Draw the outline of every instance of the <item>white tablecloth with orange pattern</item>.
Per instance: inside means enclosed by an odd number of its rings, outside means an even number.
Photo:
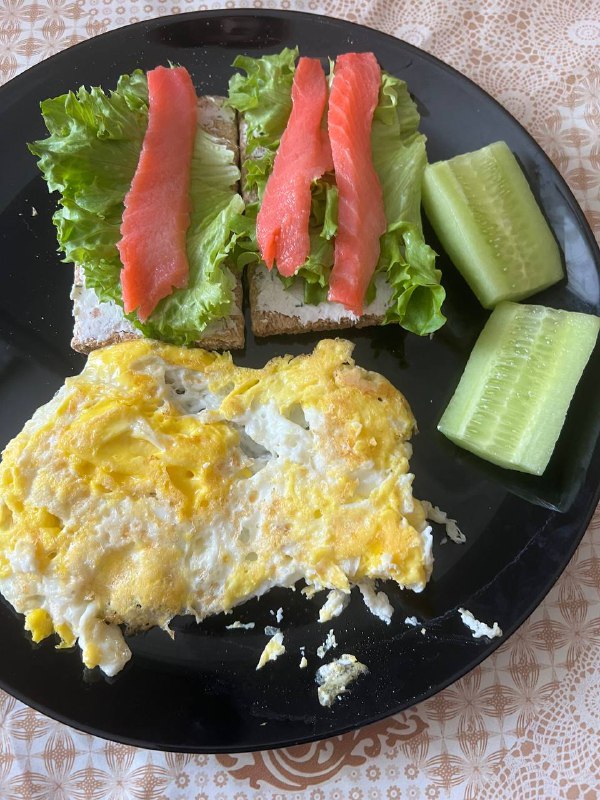
[[[572,562],[545,601],[515,635],[477,669],[435,697],[402,714],[369,727],[315,744],[269,752],[218,756],[166,754],[136,749],[85,735],[53,721],[0,692],[0,799],[148,800],[270,800],[293,797],[315,800],[377,800],[455,798],[510,800],[558,798],[593,800],[600,797],[600,515],[598,511]],[[470,0],[258,0],[210,2],[151,0],[129,3],[118,0],[0,0],[0,79],[3,83],[35,63],[83,39],[144,18],[188,11],[227,7],[283,8],[336,16],[377,28],[421,47],[462,71],[498,99],[535,137],[567,180],[598,236],[600,232],[600,7],[597,0]]]

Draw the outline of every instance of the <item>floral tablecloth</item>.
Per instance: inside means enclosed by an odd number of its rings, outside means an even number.
[[[395,800],[399,798],[461,798],[593,800],[600,797],[600,515],[598,511],[572,562],[545,601],[515,635],[477,669],[435,697],[402,714],[366,728],[316,744],[261,753],[209,756],[167,754],[140,750],[85,735],[49,719],[0,692],[0,799],[179,800],[270,800],[293,797],[315,800]],[[81,40],[140,19],[181,12],[226,7],[294,9],[340,17],[380,29],[429,51],[474,79],[510,110],[541,144],[570,185],[596,233],[600,235],[600,8],[596,0],[362,0],[297,0],[196,3],[192,1],[144,0],[130,4],[116,0],[1,0],[0,5],[0,79],[3,83],[33,64]]]

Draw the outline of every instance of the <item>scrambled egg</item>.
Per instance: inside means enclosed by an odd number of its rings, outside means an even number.
[[[290,587],[303,578],[310,588],[347,595],[353,585],[386,578],[415,591],[423,590],[431,571],[431,536],[421,504],[412,497],[408,441],[415,423],[405,398],[383,377],[354,366],[350,342],[325,339],[308,356],[275,358],[260,370],[236,367],[229,355],[184,349],[140,339],[92,352],[81,375],[68,379],[52,401],[40,408],[5,450],[0,470],[0,591],[24,617],[35,642],[56,633],[63,648],[79,642],[84,663],[114,676],[131,656],[119,625],[131,631],[158,625],[168,631],[169,622],[176,614],[194,614],[198,620],[232,608],[277,586]]]

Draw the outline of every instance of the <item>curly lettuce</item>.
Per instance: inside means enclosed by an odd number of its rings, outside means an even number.
[[[435,268],[436,253],[424,242],[421,218],[421,189],[427,159],[424,136],[418,129],[420,118],[415,104],[410,96],[405,82],[383,71],[378,104],[375,110],[371,134],[371,146],[373,163],[381,183],[388,226],[380,241],[381,250],[376,272],[385,272],[392,289],[392,299],[385,318],[385,322],[396,322],[409,331],[421,335],[431,334],[445,323],[445,318],[441,309],[446,294],[441,284],[441,272]]]
[[[29,145],[50,190],[60,192],[59,207],[53,217],[60,249],[66,262],[79,265],[83,270],[87,286],[94,289],[100,301],[113,301],[122,307],[120,276],[122,267],[117,246],[125,196],[129,189],[138,163],[148,119],[148,89],[145,73],[138,69],[130,75],[122,75],[114,91],[106,94],[101,88],[81,89],[41,102],[41,111],[50,136]],[[178,344],[192,344],[210,322],[228,315],[232,303],[235,279],[229,267],[233,262],[230,256],[239,235],[234,229],[245,205],[234,187],[240,176],[234,153],[208,132],[198,129],[193,153],[190,192],[192,211],[187,237],[189,272],[188,285],[161,300],[147,321],[142,324],[134,312],[126,317],[146,335]]]

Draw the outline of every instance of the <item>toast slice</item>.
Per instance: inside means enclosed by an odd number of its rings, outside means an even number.
[[[363,315],[359,317],[346,309],[342,304],[325,302],[316,305],[304,304],[302,286],[296,286],[286,289],[274,270],[270,271],[262,263],[251,268],[248,274],[250,312],[253,333],[260,337],[282,334],[294,334],[306,332],[374,326],[382,324],[393,292],[382,274],[376,277],[376,299],[364,309]],[[248,161],[246,123],[241,116],[239,126],[240,155],[242,178],[242,196],[246,203],[256,202],[256,193],[245,191],[246,165]],[[258,147],[253,155],[258,158],[264,153]]]
[[[83,270],[76,266],[71,297],[73,304],[74,327],[71,345],[74,350],[86,354],[98,348],[128,340],[139,338],[143,335],[124,315],[122,308],[113,302],[100,302],[93,289],[86,287]],[[225,105],[226,98],[217,96],[203,96],[198,98],[198,126],[214,135],[235,154],[235,161],[239,164],[238,131],[236,112]],[[213,322],[199,335],[196,345],[208,349],[240,349],[244,347],[243,289],[240,278],[234,290],[234,300],[229,317]]]

